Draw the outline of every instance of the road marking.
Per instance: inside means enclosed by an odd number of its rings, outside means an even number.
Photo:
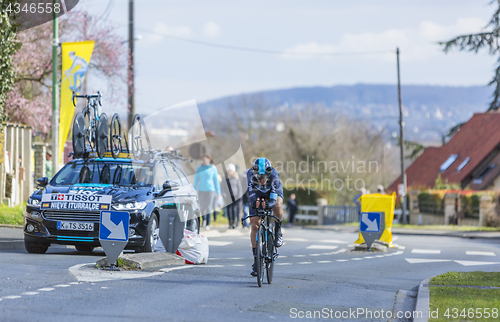
[[[129,279],[150,277],[160,275],[164,273],[164,271],[156,271],[152,272],[140,271],[108,271],[97,269],[95,267],[95,262],[92,263],[80,264],[70,267],[69,271],[78,281],[82,282],[99,282],[103,281],[116,280]],[[179,266],[182,268],[196,266],[194,265],[187,265],[185,266]],[[73,282],[69,284],[76,283]]]
[[[364,258],[353,258],[350,260],[361,260]]]
[[[287,241],[293,241],[302,242],[306,242],[310,241],[308,239],[300,238],[286,238]]]
[[[349,260],[346,259],[340,259],[335,261],[339,262],[345,262]]]
[[[413,248],[412,253],[425,254],[439,254],[442,252],[439,250],[432,250],[418,249],[414,249]]]
[[[412,264],[415,263],[424,263],[441,262],[448,262],[452,260],[433,259],[429,259],[411,258],[405,258],[406,261]]]
[[[235,264],[230,266],[237,267],[243,267],[246,265],[240,264]]]
[[[107,289],[109,288],[104,286],[102,287],[100,288],[102,289]]]
[[[298,264],[312,264],[312,262],[298,262]]]
[[[231,241],[217,241],[209,240],[209,245],[212,246],[225,246],[233,244],[233,242]]]
[[[317,261],[317,263],[330,263],[333,261]]]
[[[78,285],[81,283],[79,282],[71,282],[68,284],[73,285]]]
[[[317,242],[331,243],[344,244],[348,244],[348,242],[339,240],[320,240]]]
[[[285,258],[289,256],[283,255],[279,255],[280,258]]]
[[[340,250],[339,250],[335,252],[331,253],[332,254],[337,254],[342,253],[347,251],[347,249],[342,249]]]
[[[11,296],[6,296],[2,298],[4,299],[18,299],[22,297],[18,295],[13,295]]]
[[[53,287],[65,288],[66,287],[70,287],[70,285],[66,284],[58,284],[60,285],[56,285]]]
[[[292,257],[306,257],[306,255],[292,255]]]
[[[338,246],[322,245],[311,245],[305,248],[308,249],[334,249],[338,248]]]
[[[491,252],[475,251],[466,251],[466,255],[471,255],[488,256],[496,256],[495,253]]]
[[[369,256],[365,256],[364,259],[372,259],[375,257]]]
[[[282,265],[280,266],[288,265],[292,265],[292,263],[276,263],[276,265]]]
[[[321,256],[321,254],[309,254],[309,256]]]
[[[500,262],[490,262],[472,261],[461,261],[455,260],[455,262],[464,266],[470,266],[487,265],[500,264]]]
[[[379,258],[386,257],[384,255],[376,255],[375,257]]]
[[[36,295],[40,293],[38,292],[25,292],[20,294],[24,295]]]
[[[40,288],[42,289],[38,289],[38,291],[49,292],[49,291],[53,291],[55,289],[53,288]]]
[[[240,257],[237,257],[233,258],[228,258],[231,260],[241,260],[245,259]]]

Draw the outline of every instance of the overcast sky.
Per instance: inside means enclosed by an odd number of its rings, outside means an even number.
[[[135,0],[135,17],[136,35],[143,35],[136,43],[136,105],[151,111],[165,106],[193,99],[199,102],[228,95],[264,90],[316,85],[327,86],[362,83],[396,84],[396,69],[395,48],[399,46],[401,51],[401,77],[403,84],[466,85],[486,85],[492,77],[495,59],[484,53],[457,52],[444,54],[436,42],[461,34],[481,31],[495,10],[487,0],[319,0],[241,1]],[[112,1],[112,6],[107,19],[119,25],[119,33],[127,38],[128,0],[83,0],[78,6],[100,15]],[[230,50],[198,45],[165,38],[158,34],[167,34],[212,43],[285,52],[276,54],[268,54]],[[343,53],[378,52],[371,55],[316,57],[296,55],[302,53],[316,54],[333,52]]]

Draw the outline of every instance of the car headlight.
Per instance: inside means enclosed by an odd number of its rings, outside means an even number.
[[[33,207],[40,207],[40,202],[41,204],[40,200],[36,199],[30,197],[27,202],[27,205]]]
[[[116,210],[120,211],[124,210],[128,211],[129,210],[140,210],[144,209],[147,205],[147,202],[134,202],[130,203],[121,203],[113,204],[112,207],[113,208]]]

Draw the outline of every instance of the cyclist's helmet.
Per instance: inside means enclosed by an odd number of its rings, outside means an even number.
[[[271,173],[272,169],[271,164],[269,160],[265,158],[258,158],[254,163],[254,165],[252,169],[253,173],[253,174],[257,180],[260,180],[267,179]]]

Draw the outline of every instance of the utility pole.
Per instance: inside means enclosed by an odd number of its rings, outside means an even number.
[[[400,73],[399,47],[396,51],[397,57],[397,66],[398,88],[399,110],[400,139],[400,145],[401,179],[401,183],[403,188],[401,190],[401,201],[402,213],[400,223],[406,224],[405,212],[406,206],[406,179],[404,157],[404,132],[403,130],[404,126],[402,108],[401,88]]]
[[[128,80],[128,122],[129,130],[132,126],[133,118],[135,114],[134,93],[134,0],[129,0],[129,38],[128,42],[129,46],[129,57]]]
[[[53,67],[52,84],[52,113],[53,111],[52,120],[52,176],[58,171],[59,167],[59,132],[58,130],[59,126],[58,91],[58,48],[59,44],[58,31],[58,18],[56,13],[54,11],[53,16],[53,28],[52,51],[53,55],[52,60]],[[57,0],[53,0],[53,4],[55,4]]]

